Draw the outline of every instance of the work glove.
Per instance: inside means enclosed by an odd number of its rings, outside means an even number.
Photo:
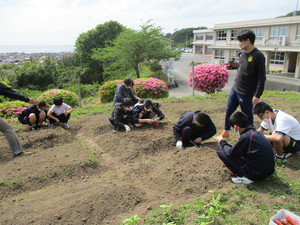
[[[126,132],[130,132],[131,131],[130,126],[126,125],[125,124],[125,128]]]
[[[176,142],[176,147],[182,149],[182,144],[183,146],[182,140],[181,142],[180,140]]]

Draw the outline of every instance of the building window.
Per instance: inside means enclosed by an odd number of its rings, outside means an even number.
[[[215,50],[215,59],[225,59],[224,52],[223,50]]]
[[[271,52],[270,63],[272,64],[276,64],[283,65],[284,63],[284,54],[285,56],[284,52]]]
[[[211,48],[208,46],[207,45],[206,54],[212,54],[212,48]]]
[[[296,40],[300,40],[300,25],[297,26]]]
[[[197,35],[196,38],[196,40],[203,40],[203,35]]]
[[[205,39],[206,40],[213,40],[213,34],[206,34]]]
[[[215,36],[217,36],[217,40],[226,40],[226,35],[227,37],[226,31],[217,31],[217,35]]]
[[[256,40],[262,40],[263,38],[263,28],[252,28],[251,30],[255,33],[256,37]]]
[[[246,30],[236,29],[238,30],[231,30],[231,40],[237,40],[237,36],[242,32]]]
[[[237,50],[232,50],[231,52],[230,50],[230,55],[229,59],[231,59],[235,61],[238,61],[239,60],[239,56],[238,56],[240,52],[239,50],[235,51]]]
[[[284,27],[272,27],[270,28],[270,32],[269,39],[272,40],[279,40],[279,37],[284,36],[288,36],[288,27],[286,26],[282,26]]]

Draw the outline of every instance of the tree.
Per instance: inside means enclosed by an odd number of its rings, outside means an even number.
[[[99,82],[103,81],[102,72],[103,74],[103,62],[99,61],[92,58],[93,53],[96,49],[100,49],[109,46],[114,39],[123,31],[124,27],[119,23],[115,21],[110,21],[103,24],[98,25],[93,29],[81,34],[76,41],[76,49],[75,51],[80,61],[80,66],[86,70],[81,79],[83,83],[88,83]]]
[[[178,53],[172,51],[167,47],[169,43],[163,40],[161,30],[161,28],[148,23],[140,27],[142,29],[139,31],[135,31],[131,29],[126,29],[114,40],[113,45],[100,50],[96,51],[93,57],[98,60],[104,60],[106,63],[105,74],[109,76],[113,73],[124,71],[130,69],[134,69],[137,78],[140,78],[140,68],[139,68],[142,63],[160,61],[160,60],[178,56]]]
[[[15,74],[11,79],[14,84],[15,87],[22,88],[26,88],[40,90],[45,90],[52,87],[52,88],[56,86],[58,79],[57,65],[56,61],[49,57],[46,57],[42,63],[41,64],[38,60],[28,61],[24,62],[21,66],[16,69]]]

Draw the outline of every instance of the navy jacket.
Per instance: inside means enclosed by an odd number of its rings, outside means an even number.
[[[193,119],[194,115],[202,111],[198,110],[196,111],[188,112],[184,114],[180,117],[180,119],[173,127],[173,134],[176,140],[182,140],[182,131],[184,127],[188,126],[192,127],[195,132],[199,134],[199,136],[203,141],[208,139],[215,135],[216,133],[216,128],[212,120],[210,119],[208,123],[204,126],[202,127],[198,127],[193,124]]]
[[[233,147],[224,140],[221,141],[220,144],[223,150],[225,151],[226,155],[241,161],[245,163],[243,166],[249,176],[248,178],[252,180],[260,180],[265,178],[272,174],[274,171],[275,164],[274,155],[272,147],[270,143],[264,136],[261,132],[257,131],[253,126],[248,126],[241,135],[237,143]]]
[[[132,89],[130,88],[125,87],[123,84],[119,84],[121,85],[118,85],[115,93],[113,102],[116,103],[121,103],[124,98],[129,98],[134,101],[136,97],[134,94]]]
[[[3,96],[19,100],[26,102],[29,102],[29,98],[15,91],[8,87],[4,84],[0,82],[0,95],[4,95]]]
[[[38,115],[40,112],[38,109],[37,105],[31,105],[29,106],[24,110],[20,113],[20,116],[24,118],[24,117],[28,117],[31,113],[35,113],[33,114]],[[47,115],[47,111],[45,110],[44,111]]]
[[[128,125],[131,121],[132,117],[132,112],[130,111],[125,111],[122,106],[116,106],[113,111],[109,119],[112,125],[113,125],[117,128],[122,128],[126,126],[124,125]]]
[[[133,123],[138,123],[139,121],[139,116],[141,112],[142,114],[142,118],[140,119],[145,119],[149,118],[149,114],[153,111],[158,116],[160,120],[164,119],[165,116],[159,108],[159,103],[155,103],[157,102],[153,103],[152,111],[146,111],[143,104],[139,104],[135,105],[132,111],[133,113]]]

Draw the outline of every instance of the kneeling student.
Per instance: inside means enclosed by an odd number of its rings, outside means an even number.
[[[237,175],[237,177],[231,179],[235,184],[249,184],[255,181],[261,180],[271,175],[274,171],[275,163],[273,151],[270,142],[266,139],[262,133],[256,130],[253,126],[249,126],[248,117],[242,112],[236,112],[230,116],[229,121],[230,125],[234,130],[240,137],[237,143],[233,146],[229,144],[224,140],[222,136],[218,137],[217,141],[220,145],[217,150],[217,154],[222,161],[225,165],[232,173]]]
[[[177,123],[173,127],[173,134],[176,140],[176,147],[181,149],[186,147],[195,146],[200,146],[202,142],[210,138],[216,134],[216,128],[213,122],[209,116],[205,113],[199,110],[197,111],[187,112],[182,115]]]
[[[265,134],[265,137],[273,144],[276,154],[276,159],[284,159],[288,157],[293,153],[300,151],[300,125],[298,121],[292,116],[280,110],[276,109],[273,110],[269,105],[263,102],[260,102],[254,106],[253,113],[258,116],[262,120],[263,120],[258,131],[264,133],[264,131],[270,129],[273,131],[272,134]]]
[[[22,124],[26,124],[27,125],[26,128],[27,130],[36,129],[41,127],[43,122],[46,120],[47,111],[46,110],[46,102],[44,101],[40,101],[39,100],[38,105],[31,105],[29,106],[18,115],[18,119]]]
[[[157,126],[161,120],[165,117],[161,110],[158,108],[160,107],[159,103],[155,102],[154,103],[149,99],[147,99],[142,102],[136,104],[133,109],[133,122],[136,127],[141,127],[143,123],[153,124]],[[154,117],[158,116],[157,117],[157,118]]]
[[[133,102],[130,98],[124,98],[122,101],[122,103],[118,105],[116,105],[110,117],[109,118],[110,123],[114,126],[114,130],[119,131],[121,131],[125,129],[127,133],[128,132],[132,130],[131,129],[129,125],[131,122],[132,118],[132,114]]]
[[[62,123],[61,124],[64,128],[69,129],[70,127],[68,123],[69,117],[70,119],[70,114],[73,110],[73,108],[65,103],[63,103],[63,99],[61,97],[57,97],[53,99],[53,104],[51,108],[49,110],[47,115],[48,115],[50,123],[50,128],[52,128],[56,123],[58,124]]]

